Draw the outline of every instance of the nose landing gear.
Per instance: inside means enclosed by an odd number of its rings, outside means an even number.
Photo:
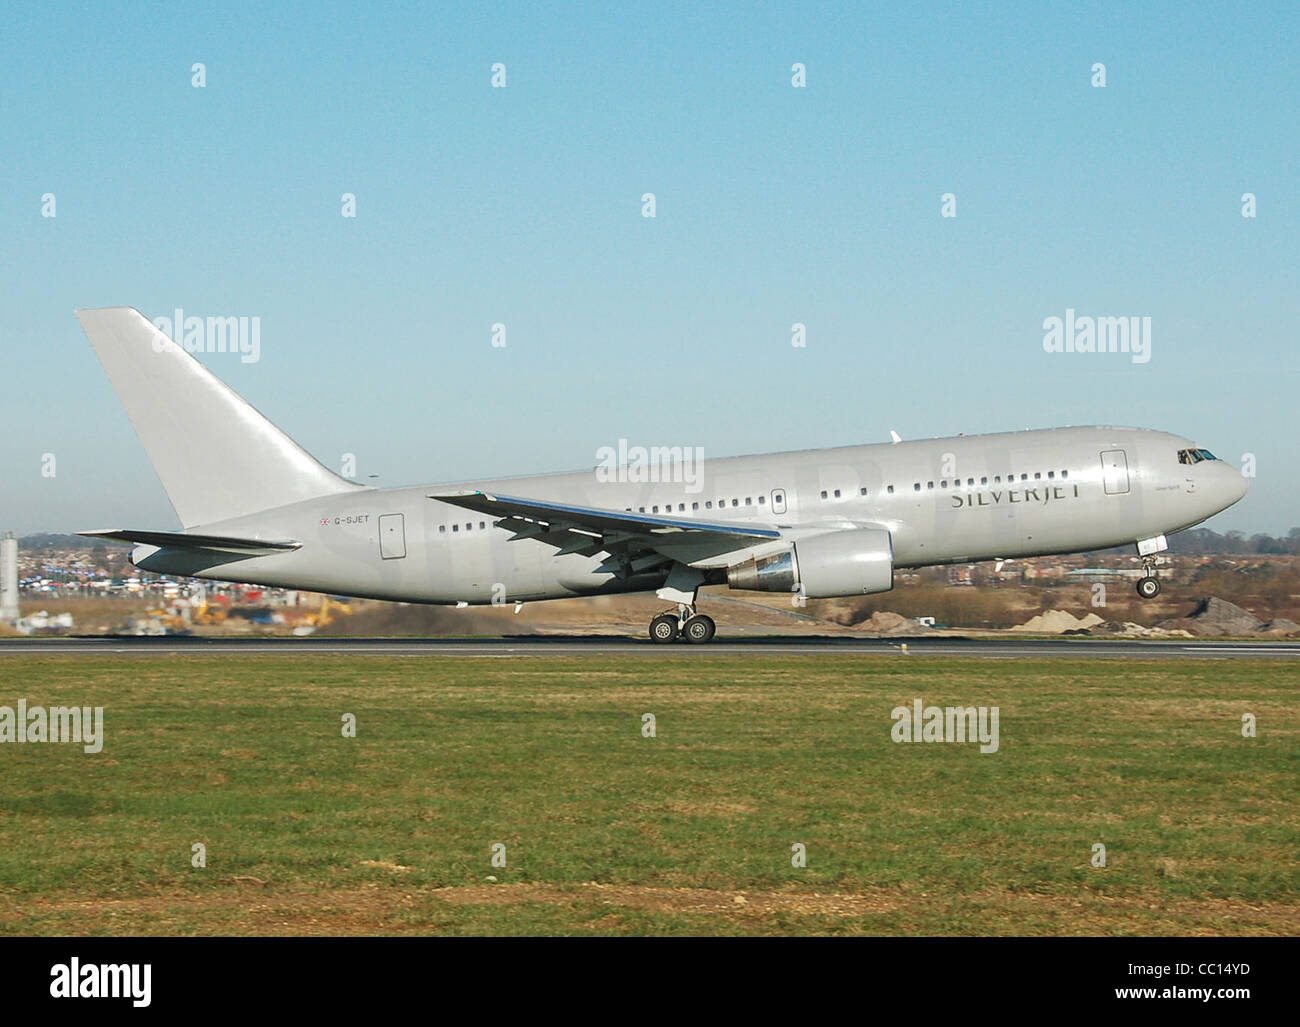
[[[1161,585],[1155,570],[1157,559],[1154,555],[1145,555],[1143,559],[1145,574],[1136,584],[1136,590],[1139,597],[1145,600],[1153,599],[1161,593]]]
[[[1152,599],[1159,595],[1161,591],[1161,586],[1158,578],[1152,575],[1139,579],[1136,586],[1136,591],[1141,598],[1147,600]]]

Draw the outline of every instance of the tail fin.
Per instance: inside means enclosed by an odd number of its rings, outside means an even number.
[[[77,311],[78,317],[136,431],[183,526],[203,525],[307,499],[363,488],[331,473],[135,309],[119,307]]]

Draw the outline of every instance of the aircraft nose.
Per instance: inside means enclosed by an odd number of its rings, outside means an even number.
[[[1249,479],[1237,469],[1225,464],[1222,469],[1221,480],[1216,490],[1220,494],[1222,502],[1220,509],[1225,509],[1242,499],[1246,494],[1249,488]]]
[[[1250,479],[1240,471],[1236,471],[1234,476],[1235,478],[1235,491],[1233,497],[1232,502],[1236,502],[1245,496],[1249,489],[1250,483]]]

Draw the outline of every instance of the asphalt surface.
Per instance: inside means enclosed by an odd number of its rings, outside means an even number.
[[[1168,659],[1253,657],[1285,660],[1300,658],[1300,642],[1273,641],[1105,640],[1070,638],[1022,639],[980,638],[871,638],[772,636],[748,638],[718,638],[703,647],[680,643],[658,645],[644,639],[604,636],[536,636],[416,639],[303,637],[245,638],[95,636],[0,639],[0,657],[39,654],[89,654],[139,656],[178,654],[264,655],[323,654],[448,655],[474,657],[493,657],[603,654],[692,656],[704,653],[746,654],[756,657],[780,654],[901,654],[905,645],[909,655],[921,656],[1110,658],[1129,657]]]

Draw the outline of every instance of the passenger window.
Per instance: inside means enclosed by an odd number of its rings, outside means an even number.
[[[988,484],[988,480],[987,476],[982,476],[979,483],[983,486]]]
[[[761,495],[758,498],[758,505],[765,505],[765,496]]]
[[[941,488],[945,489],[949,486],[947,480],[941,480],[940,485]]]
[[[732,498],[732,506],[734,507],[738,507],[739,505],[739,501],[740,500]]]
[[[706,501],[705,506],[706,509],[712,509],[713,507],[713,502],[711,501]]]
[[[914,491],[918,491],[917,492],[921,491],[921,486],[919,482],[918,483],[914,483]]]
[[[820,494],[820,498],[824,500],[828,499],[828,494],[826,490],[821,490]]]
[[[1061,474],[1062,478],[1068,478],[1068,470],[1063,470]]]
[[[865,497],[868,493],[867,488],[863,487],[860,490],[860,495]]]
[[[745,506],[752,506],[752,497],[745,497]]]
[[[894,494],[894,486],[891,484],[887,486],[887,494]]]
[[[693,502],[692,505],[692,511],[698,511],[699,507],[699,503],[697,502]]]
[[[927,489],[934,489],[935,486],[933,481],[929,481],[928,483],[927,481]]]
[[[1048,478],[1050,479],[1054,479],[1055,477],[1055,472],[1053,471],[1049,471],[1048,474]]]
[[[833,494],[835,499],[841,498],[841,489],[835,489]]]
[[[459,525],[457,524],[453,524],[452,527],[453,532],[459,532]]]
[[[1001,482],[1001,476],[997,474],[994,478],[994,483],[996,484],[1000,484]]]
[[[439,526],[439,530],[441,534],[446,532],[446,525],[444,524]]]
[[[1034,476],[1034,480],[1041,480],[1041,472],[1035,472]]]

